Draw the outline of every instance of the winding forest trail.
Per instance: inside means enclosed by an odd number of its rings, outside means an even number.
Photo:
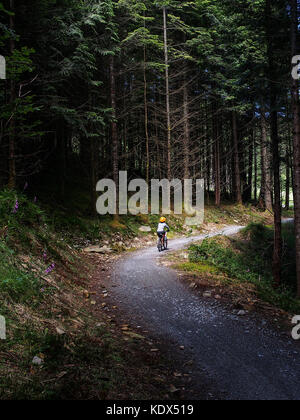
[[[169,354],[180,360],[180,346],[184,346],[184,351],[181,351],[185,358],[193,359],[192,374],[194,381],[199,381],[199,387],[203,386],[203,380],[212,384],[213,392],[206,396],[213,399],[272,400],[300,399],[300,351],[297,343],[269,327],[266,321],[257,319],[251,315],[241,318],[215,300],[199,297],[180,281],[176,271],[157,265],[157,259],[165,257],[158,254],[155,248],[139,251],[119,261],[113,275],[114,290],[112,294],[121,306],[137,323],[167,344]],[[182,249],[192,241],[204,239],[207,235],[198,237],[180,239],[170,241],[170,251]],[[242,228],[238,226],[234,226],[208,236],[237,234]],[[178,370],[185,368],[178,366]]]

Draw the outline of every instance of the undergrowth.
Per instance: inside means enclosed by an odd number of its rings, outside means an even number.
[[[69,214],[60,210],[51,211],[47,206],[41,206],[34,197],[30,198],[23,193],[11,191],[0,191],[0,315],[6,318],[6,340],[0,340],[0,400],[108,399],[130,398],[143,399],[155,396],[158,400],[166,391],[166,385],[162,384],[158,385],[152,384],[150,378],[159,372],[148,361],[144,362],[141,357],[144,353],[140,343],[124,341],[122,334],[109,323],[103,310],[96,314],[91,308],[91,297],[88,291],[93,270],[87,261],[72,245],[76,236],[101,240],[102,232],[106,238],[124,229],[126,235],[134,236],[143,220],[125,220],[124,227],[113,225],[110,217],[95,220]],[[41,360],[41,365],[35,365],[32,360],[37,357]]]
[[[229,276],[242,282],[253,283],[256,287],[258,296],[262,299],[282,309],[296,313],[300,310],[300,303],[295,297],[296,280],[293,225],[288,224],[283,226],[283,239],[284,247],[282,269],[282,285],[277,289],[273,287],[272,270],[272,264],[273,242],[274,233],[272,227],[267,227],[261,224],[250,224],[240,235],[234,238],[230,238],[218,237],[204,240],[200,245],[192,245],[189,249],[189,258],[191,263],[210,264]]]

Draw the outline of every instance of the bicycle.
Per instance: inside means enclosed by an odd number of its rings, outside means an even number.
[[[158,246],[158,251],[161,252],[168,249],[168,241],[166,232],[160,234],[158,241],[157,248]]]

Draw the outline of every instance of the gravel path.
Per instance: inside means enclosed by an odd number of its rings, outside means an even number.
[[[251,316],[240,317],[215,300],[202,298],[196,295],[181,282],[174,270],[157,265],[157,259],[165,257],[163,252],[160,256],[155,248],[138,251],[119,262],[113,274],[113,294],[123,308],[137,323],[168,344],[168,353],[177,357],[179,347],[184,346],[184,356],[194,360],[193,373],[200,386],[204,376],[214,389],[206,398],[233,400],[300,400],[300,353],[298,344],[268,327],[266,322],[262,320],[259,322]],[[170,250],[174,251],[186,247],[190,242],[202,239],[207,236],[200,236],[192,239],[187,238],[170,241]],[[234,226],[208,236],[225,235],[234,235],[240,231],[242,227]]]

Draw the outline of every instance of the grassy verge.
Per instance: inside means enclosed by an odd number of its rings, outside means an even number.
[[[250,223],[273,223],[273,215],[269,212],[263,212],[252,206],[251,205],[247,206],[229,204],[225,204],[219,207],[205,205],[205,224],[211,223],[215,224],[232,225],[246,225]]]
[[[218,237],[204,240],[200,245],[193,245],[189,248],[188,261],[177,264],[177,268],[197,276],[205,275],[215,279],[215,283],[211,280],[211,284],[217,283],[221,286],[231,286],[235,284],[250,290],[255,297],[276,307],[292,313],[299,313],[300,307],[300,302],[295,298],[296,282],[294,240],[294,234],[293,225],[283,225],[283,244],[282,283],[280,287],[275,289],[272,282],[273,227],[260,224],[251,224],[238,235],[232,238],[224,237]]]
[[[49,222],[52,218],[33,201],[21,194],[8,191],[1,191],[0,199],[0,315],[5,317],[7,334],[6,340],[0,340],[0,399],[32,399],[36,400],[67,399],[140,399],[161,398],[168,392],[169,382],[163,379],[159,362],[154,358],[146,341],[134,336],[124,339],[124,335],[111,321],[102,307],[93,302],[94,298],[88,291],[93,277],[93,270],[82,253],[77,252],[65,239],[66,226],[63,232],[56,230]],[[78,230],[79,234],[84,236],[85,231]]]

